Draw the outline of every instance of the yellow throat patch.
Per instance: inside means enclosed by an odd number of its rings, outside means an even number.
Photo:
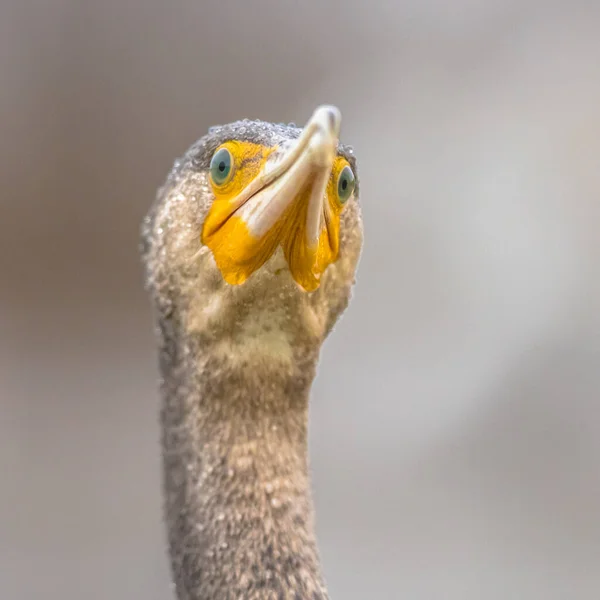
[[[305,291],[313,291],[318,288],[321,276],[328,266],[338,259],[340,234],[340,215],[354,188],[354,175],[347,160],[336,152],[326,159],[316,159],[304,151],[289,162],[291,166],[273,177],[269,177],[290,151],[277,147],[267,147],[255,143],[232,140],[224,143],[216,149],[211,162],[209,177],[214,199],[203,225],[202,242],[212,251],[217,265],[227,283],[234,285],[242,284],[270,258],[280,245],[293,278]],[[278,156],[283,152],[284,158]]]

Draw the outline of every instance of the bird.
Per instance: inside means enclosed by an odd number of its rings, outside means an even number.
[[[211,128],[174,164],[141,226],[141,252],[156,334],[160,379],[164,515],[173,589],[178,600],[274,599],[324,600],[329,598],[317,544],[307,445],[309,399],[322,345],[350,301],[363,244],[363,232],[356,158],[352,148],[340,143],[341,112],[331,105],[318,106],[304,127],[246,119]]]

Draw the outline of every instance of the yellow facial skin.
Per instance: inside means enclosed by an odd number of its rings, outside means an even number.
[[[305,291],[313,291],[318,288],[321,275],[330,264],[336,261],[339,253],[340,225],[340,215],[344,206],[338,195],[338,177],[348,161],[339,155],[334,157],[321,206],[316,208],[320,213],[320,224],[318,242],[310,244],[308,230],[310,198],[319,169],[309,170],[302,185],[291,193],[286,190],[285,209],[275,219],[267,214],[271,200],[268,195],[270,190],[281,199],[282,192],[276,192],[274,181],[262,189],[260,200],[257,193],[241,199],[240,195],[264,170],[270,156],[277,149],[240,141],[228,141],[217,149],[226,148],[232,156],[232,168],[227,180],[219,184],[210,176],[210,182],[214,196],[214,201],[205,219],[202,232],[202,242],[211,249],[218,267],[227,283],[234,285],[242,284],[272,256],[280,244],[293,278]]]

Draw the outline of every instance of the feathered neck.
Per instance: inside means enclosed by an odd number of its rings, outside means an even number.
[[[174,582],[179,600],[272,599],[284,598],[320,600],[327,598],[316,545],[307,458],[308,399],[319,349],[290,353],[284,365],[248,362],[232,353],[203,348],[201,340],[182,334],[173,315],[161,321],[162,408],[165,510]]]

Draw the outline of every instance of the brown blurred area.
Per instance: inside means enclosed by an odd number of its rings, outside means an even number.
[[[489,0],[374,2],[121,2],[4,1],[0,15],[0,599],[171,599],[161,517],[157,374],[151,318],[138,256],[138,225],[173,162],[210,125],[247,117],[303,123],[318,103],[336,103],[343,112],[342,138],[357,149],[367,243],[351,308],[326,346],[313,394],[311,444],[319,532],[325,569],[334,599],[591,600],[600,597],[600,305],[598,224],[600,220],[600,8],[593,2],[552,3]]]

